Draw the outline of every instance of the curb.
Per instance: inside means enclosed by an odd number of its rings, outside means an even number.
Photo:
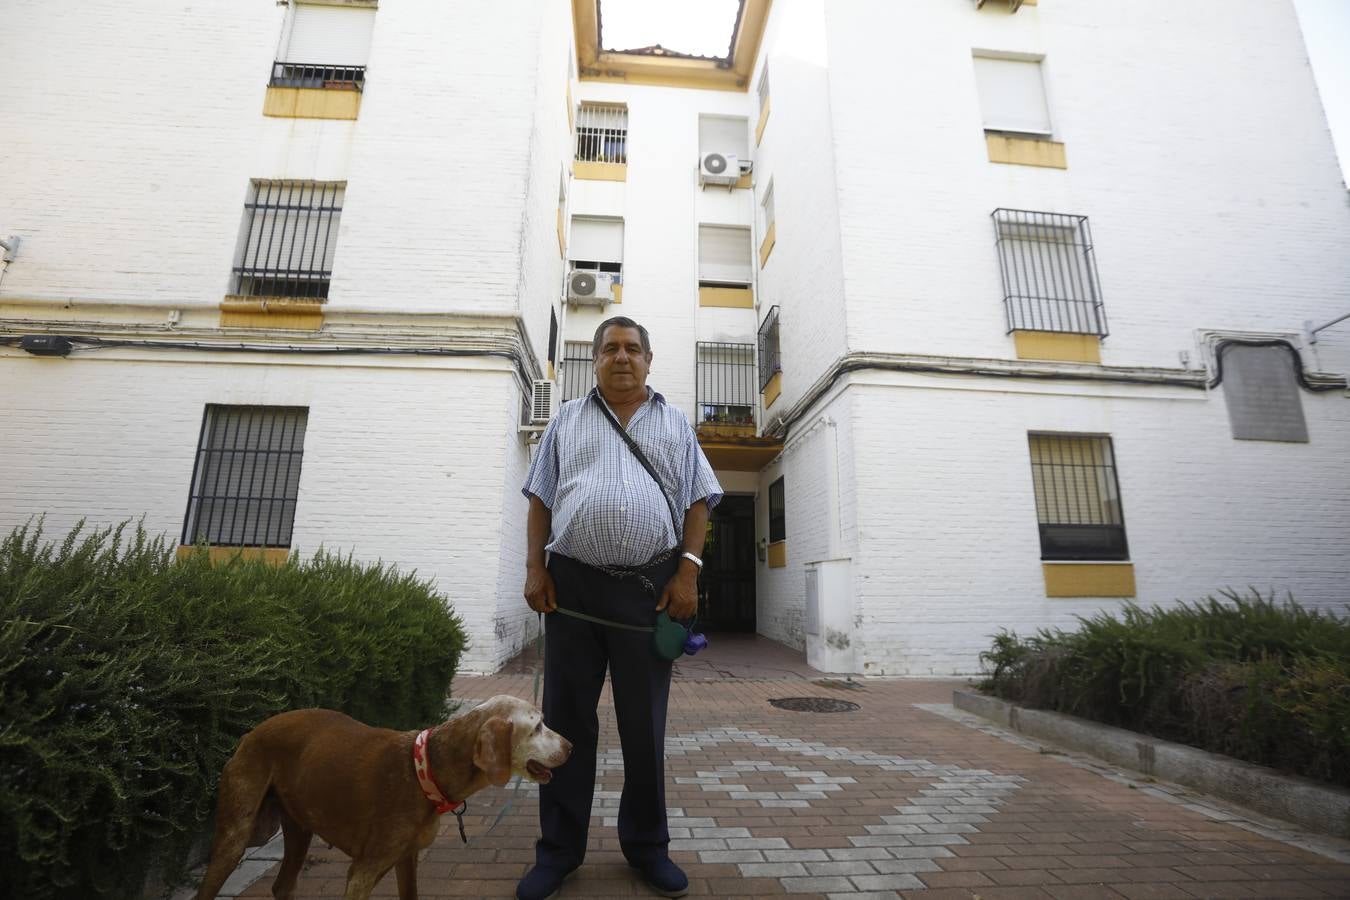
[[[982,694],[959,690],[953,692],[954,707],[990,720],[1014,732],[1083,752],[1117,765],[1180,784],[1319,833],[1350,839],[1350,791],[1180,744],[1059,713],[1022,707]]]

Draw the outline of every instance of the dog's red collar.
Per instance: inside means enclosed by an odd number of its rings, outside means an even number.
[[[449,800],[436,781],[428,762],[427,743],[431,729],[427,729],[420,732],[415,738],[413,748],[413,764],[420,787],[428,800],[435,805],[437,815],[452,812],[462,814],[466,806],[465,800]]]

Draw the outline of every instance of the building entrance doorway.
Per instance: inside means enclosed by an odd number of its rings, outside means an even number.
[[[698,615],[700,630],[727,632],[756,632],[754,518],[754,497],[745,495],[726,495],[711,512],[704,552],[704,567],[699,579],[699,596]]]

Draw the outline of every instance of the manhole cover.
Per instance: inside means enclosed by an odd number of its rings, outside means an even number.
[[[854,711],[860,708],[859,704],[848,701],[831,698],[819,697],[788,697],[768,700],[773,707],[791,711],[829,713]]]

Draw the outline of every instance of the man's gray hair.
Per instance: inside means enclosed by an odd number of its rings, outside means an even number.
[[[603,337],[606,329],[612,326],[624,328],[633,328],[638,330],[643,353],[651,354],[651,346],[648,331],[641,325],[629,318],[622,316],[614,316],[601,323],[594,334],[592,349],[592,360],[598,358],[601,349]]]

